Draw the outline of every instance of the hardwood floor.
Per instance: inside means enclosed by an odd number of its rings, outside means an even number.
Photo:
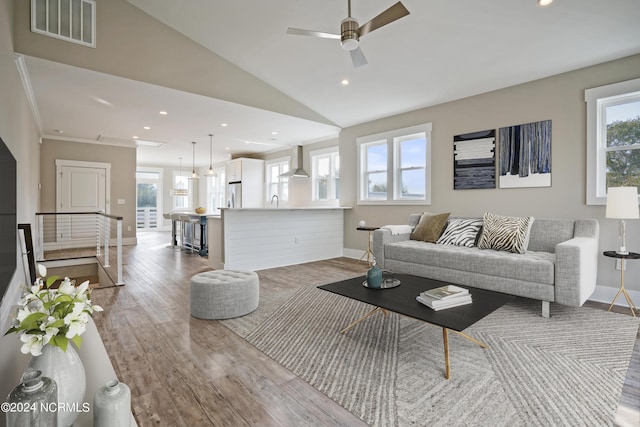
[[[219,322],[192,318],[189,311],[189,280],[192,275],[209,269],[208,259],[166,247],[170,240],[168,232],[138,233],[138,245],[124,247],[124,272],[125,286],[93,290],[92,300],[106,309],[94,318],[119,379],[130,386],[132,397],[132,408],[139,426],[299,426],[303,425],[362,426],[366,424],[290,372],[267,357]],[[303,265],[259,271],[261,289],[286,292],[301,275],[321,277],[343,274],[364,273],[367,266],[345,257]],[[625,423],[640,419],[640,381],[638,377],[640,362],[640,335],[636,342],[632,364],[629,370],[619,411],[627,418],[620,418],[619,425],[638,425]]]

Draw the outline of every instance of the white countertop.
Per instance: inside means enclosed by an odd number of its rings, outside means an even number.
[[[329,206],[311,206],[309,207],[284,207],[252,208],[221,208],[221,210],[228,211],[281,211],[304,210],[345,210],[352,209],[352,207],[348,207],[336,206],[335,207]]]

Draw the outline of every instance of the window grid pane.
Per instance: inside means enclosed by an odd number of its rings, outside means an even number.
[[[359,147],[359,175],[360,179],[358,203],[367,204],[416,204],[423,202],[430,204],[431,200],[429,161],[431,124],[428,123],[407,128],[390,131],[375,135],[358,138],[357,142]]]

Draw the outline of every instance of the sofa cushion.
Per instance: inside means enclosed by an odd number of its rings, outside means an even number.
[[[490,249],[506,251],[521,254],[526,252],[529,241],[531,227],[534,221],[534,217],[511,217],[498,215],[486,212],[483,217],[483,231],[477,246],[482,249]]]
[[[450,213],[435,214],[424,212],[418,224],[410,237],[413,240],[417,240],[435,243],[441,235],[446,226]]]
[[[516,254],[511,252],[452,245],[441,245],[409,240],[386,244],[384,250],[386,259],[426,265],[500,277],[552,285],[554,284],[555,254],[546,252],[539,252],[529,251],[524,254]]]
[[[470,247],[474,246],[478,233],[482,225],[482,220],[472,219],[450,219],[448,222],[445,230],[436,243],[441,244],[464,246]]]

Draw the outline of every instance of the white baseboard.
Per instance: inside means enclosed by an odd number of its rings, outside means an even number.
[[[343,257],[351,258],[356,260],[361,258],[365,252],[364,250],[358,249],[343,248]]]
[[[600,302],[610,304],[613,300],[618,292],[619,288],[615,288],[606,286],[597,285],[595,290],[589,299],[591,301]],[[634,303],[637,307],[640,303],[640,291],[632,290],[627,289],[627,292]],[[623,295],[619,296],[615,304],[616,306],[629,307],[627,302]]]

